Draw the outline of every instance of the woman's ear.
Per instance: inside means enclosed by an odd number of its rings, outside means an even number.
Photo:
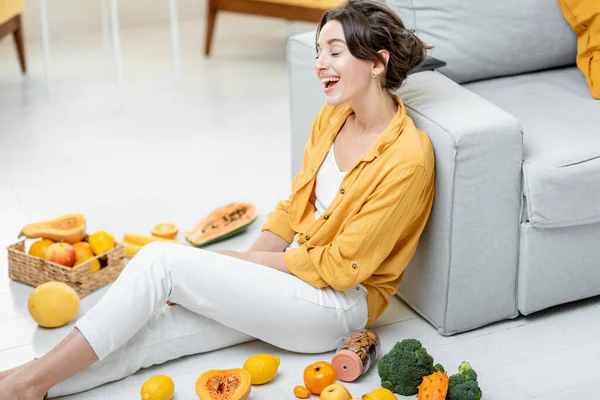
[[[388,51],[386,50],[381,50],[377,52],[382,56],[385,61],[385,63],[383,63],[379,60],[375,61],[372,72],[377,76],[379,76],[385,72],[389,59],[390,55]]]

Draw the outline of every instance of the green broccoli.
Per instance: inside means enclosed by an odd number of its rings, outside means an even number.
[[[480,400],[482,396],[482,392],[477,381],[477,374],[471,366],[469,362],[463,361],[459,367],[457,374],[450,376],[448,392],[446,400]]]
[[[421,384],[423,377],[438,371],[444,371],[443,366],[437,363],[434,370],[433,359],[419,341],[415,339],[406,339],[400,342],[397,342],[390,352],[383,356],[378,364],[378,372],[381,379],[381,386],[394,392],[406,396],[414,395],[418,393],[418,386]]]

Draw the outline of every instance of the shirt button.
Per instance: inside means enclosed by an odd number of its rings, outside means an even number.
[[[323,219],[324,218],[326,220],[330,219],[329,218],[329,215],[324,215]]]
[[[342,188],[340,191],[341,194],[345,194],[345,190]]]
[[[354,269],[358,268],[358,266],[355,262],[354,264],[353,262],[352,267]]]
[[[307,236],[305,237],[306,241],[310,240],[310,236]]]

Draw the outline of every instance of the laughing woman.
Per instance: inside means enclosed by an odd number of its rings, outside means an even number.
[[[324,88],[326,103],[315,118],[305,151],[302,169],[293,180],[290,197],[280,203],[269,215],[256,242],[247,252],[209,251],[165,243],[149,243],[134,257],[97,305],[79,319],[67,337],[42,357],[0,375],[0,400],[37,400],[80,392],[131,375],[140,369],[188,355],[205,352],[256,339],[292,352],[317,353],[334,350],[351,331],[371,326],[388,306],[390,296],[396,292],[430,214],[434,193],[434,154],[428,135],[415,127],[400,98],[395,93],[410,72],[424,61],[427,48],[402,22],[394,12],[377,1],[351,0],[324,14],[317,30],[315,71]]]

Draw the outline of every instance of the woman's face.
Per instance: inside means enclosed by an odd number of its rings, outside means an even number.
[[[342,25],[337,21],[333,20],[326,23],[321,30],[317,43],[317,55],[315,65],[315,70],[319,79],[323,85],[327,103],[331,106],[345,103],[366,91],[373,78],[371,74],[373,62],[357,59],[350,52],[346,44]]]

